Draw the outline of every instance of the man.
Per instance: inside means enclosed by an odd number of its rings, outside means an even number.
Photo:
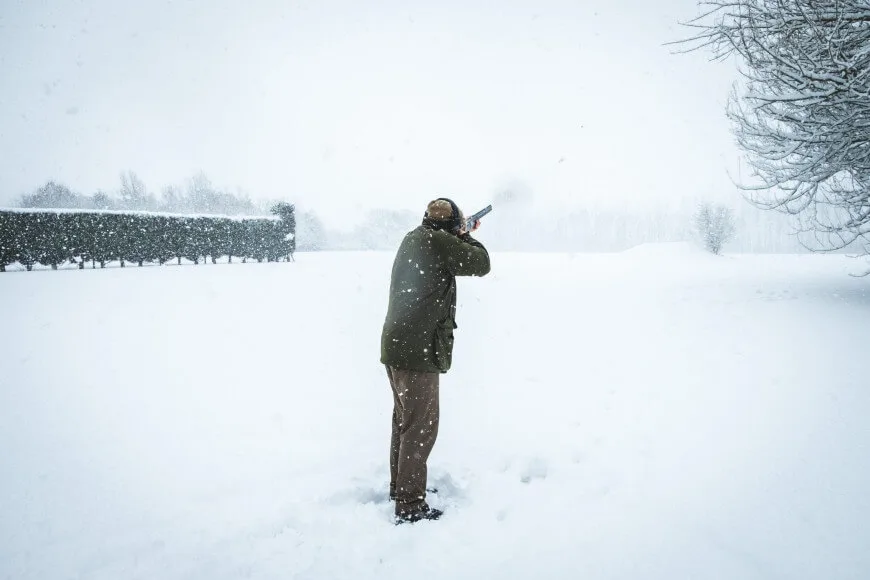
[[[429,203],[422,224],[407,234],[400,245],[393,265],[388,309],[382,334],[381,361],[385,366],[392,387],[394,403],[390,457],[390,498],[395,500],[396,523],[414,522],[424,519],[437,519],[443,513],[439,510],[430,508],[426,502],[427,460],[437,437],[439,417],[439,376],[451,368],[454,337],[456,302],[456,276],[484,276],[491,270],[488,251],[466,231],[465,216],[451,199],[440,198]],[[477,220],[471,231],[476,231],[481,224]]]

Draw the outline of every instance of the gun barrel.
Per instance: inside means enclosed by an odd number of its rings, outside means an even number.
[[[487,207],[483,209],[469,217],[466,221],[466,229],[469,230],[473,229],[475,222],[477,221],[492,211],[492,205],[488,205]]]
[[[479,219],[483,217],[492,211],[492,206],[490,205],[485,208],[477,213],[473,216],[475,219]]]

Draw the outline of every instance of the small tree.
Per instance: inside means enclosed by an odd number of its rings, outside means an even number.
[[[61,214],[44,212],[46,213],[34,214],[35,226],[37,233],[37,252],[36,261],[55,270],[66,261],[73,258],[70,246],[69,232],[64,226],[64,221]]]
[[[159,209],[162,211],[171,212],[179,212],[184,211],[184,195],[177,186],[168,186],[163,189],[162,198]]]
[[[21,214],[18,220],[19,227],[15,228],[15,244],[18,261],[21,265],[24,265],[27,271],[31,271],[38,258],[38,242],[40,234],[38,227],[39,223],[35,216],[28,214]]]
[[[157,203],[153,195],[149,194],[143,181],[132,171],[128,171],[121,174],[121,187],[119,192],[122,206],[127,209],[139,210],[156,209]]]
[[[0,272],[6,272],[6,266],[11,264],[16,261],[17,257],[16,244],[16,234],[20,220],[16,220],[16,214],[9,212],[4,212],[0,211]]]
[[[194,263],[194,265],[199,265],[201,259],[207,254],[206,241],[207,230],[209,222],[208,218],[187,218],[182,228],[184,238],[183,245],[183,257]]]
[[[95,264],[97,249],[97,236],[100,214],[92,213],[77,214],[77,224],[76,239],[77,253],[79,260],[79,268],[83,270],[87,262],[91,262],[93,268]]]
[[[218,195],[213,184],[202,171],[189,180],[187,188],[187,201],[190,206],[188,211],[193,211],[199,213],[213,213],[218,205]]]
[[[248,246],[247,239],[247,231],[246,220],[230,220],[227,225],[227,236],[226,243],[227,247],[226,254],[228,257],[228,263],[232,263],[233,256],[240,257],[244,264],[246,256],[246,250]]]
[[[268,258],[268,223],[260,220],[245,220],[246,227],[247,249],[247,257],[255,259],[259,264]]]
[[[59,226],[66,234],[67,252],[67,258],[72,263],[77,263],[79,269],[83,269],[85,261],[84,254],[89,241],[86,236],[85,229],[85,218],[90,214],[75,212],[61,214],[58,216],[60,221]]]
[[[216,264],[218,259],[224,256],[228,256],[230,263],[232,259],[233,248],[231,242],[231,220],[227,219],[216,219],[211,221],[207,241],[207,251],[211,258],[212,264]]]
[[[315,213],[310,212],[302,212],[298,215],[296,237],[298,241],[296,248],[300,251],[317,251],[325,249],[327,242],[326,230],[322,221]]]
[[[170,229],[170,246],[177,261],[178,266],[182,264],[182,259],[187,251],[187,240],[190,229],[189,220],[183,217],[173,219]]]
[[[171,259],[175,255],[173,243],[173,237],[178,227],[176,218],[161,216],[154,216],[153,247],[153,260],[162,266]]]
[[[406,232],[419,221],[419,217],[416,213],[406,210],[375,209],[368,212],[363,223],[355,228],[354,236],[358,244],[366,249],[375,250],[384,250],[395,247],[400,243]]]
[[[291,260],[296,249],[296,230],[297,224],[295,210],[295,205],[284,202],[280,202],[271,208],[271,213],[279,217],[280,221],[272,226],[275,233],[271,236],[277,241],[272,247],[270,252],[276,261],[282,257],[287,261]]]
[[[113,204],[112,200],[106,192],[99,189],[91,198],[91,204],[93,209],[102,210],[107,210],[113,208]]]
[[[154,237],[154,218],[150,216],[134,215],[126,215],[121,217],[121,225],[124,236],[122,242],[122,266],[125,259],[137,263],[140,268],[145,261],[155,261]]]
[[[40,187],[31,194],[21,196],[19,206],[25,208],[78,208],[87,207],[88,204],[86,198],[73,192],[65,185],[54,181],[50,181]]]
[[[112,260],[115,256],[114,250],[117,244],[117,237],[114,231],[119,218],[114,214],[94,214],[92,218],[90,234],[91,238],[91,247],[90,256],[93,269],[98,261],[101,268],[105,268],[106,263]]]
[[[730,208],[722,205],[715,205],[708,202],[704,202],[699,204],[694,216],[694,229],[708,251],[716,255],[720,254],[723,245],[733,239],[736,230],[733,212]]]

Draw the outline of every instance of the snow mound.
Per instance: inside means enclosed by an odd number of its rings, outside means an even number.
[[[638,245],[623,251],[622,254],[644,257],[652,257],[677,258],[713,256],[694,243],[686,241],[674,242],[646,243]]]
[[[393,252],[315,252],[299,255],[296,263],[255,263],[0,274],[0,293],[6,302],[0,348],[0,579],[177,580],[298,579],[406,580],[415,570],[420,580],[555,579],[855,580],[868,578],[870,390],[866,388],[866,346],[870,341],[870,279],[846,276],[854,261],[839,255],[685,257],[700,253],[686,244],[647,244],[622,254],[493,254],[493,272],[485,278],[460,280],[454,365],[439,391],[443,421],[429,466],[430,504],[446,512],[442,520],[396,527],[388,493],[393,397],[378,355]]]

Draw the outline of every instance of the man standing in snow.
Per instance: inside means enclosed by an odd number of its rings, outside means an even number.
[[[382,334],[381,361],[386,367],[393,393],[394,404],[390,453],[390,498],[396,502],[395,510],[397,523],[436,519],[443,513],[439,510],[430,508],[426,502],[427,460],[437,437],[439,417],[439,376],[451,368],[454,337],[456,302],[456,276],[484,276],[491,270],[488,251],[466,231],[465,216],[451,199],[440,198],[429,203],[422,224],[407,234],[400,245],[393,265],[388,309]],[[476,231],[480,224],[478,220],[470,231]]]

